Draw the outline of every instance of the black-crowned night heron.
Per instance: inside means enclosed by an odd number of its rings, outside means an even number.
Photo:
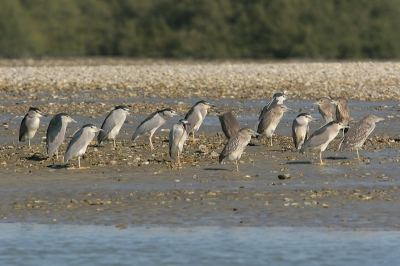
[[[73,122],[77,123],[76,122],[75,120],[71,118],[68,114],[64,113],[59,113],[52,118],[49,124],[46,134],[46,142],[47,154],[51,156],[55,151],[56,152],[56,156],[58,160],[58,149],[59,147],[62,143],[64,139],[68,123]]]
[[[299,150],[308,137],[309,129],[309,122],[315,121],[317,120],[307,113],[301,113],[293,120],[292,127],[292,136],[294,144],[296,150]]]
[[[218,110],[218,116],[221,126],[222,130],[227,138],[229,139],[237,133],[240,129],[239,123],[231,111],[224,111],[220,110],[219,112]]]
[[[348,100],[345,98],[339,98],[332,103],[336,104],[336,120],[346,125],[349,125],[350,119],[350,110],[348,106]],[[344,128],[343,131],[343,135],[347,132],[348,128]]]
[[[349,127],[341,122],[335,121],[331,121],[320,128],[313,133],[305,142],[300,149],[300,153],[303,153],[308,150],[317,150],[319,155],[320,161],[320,166],[325,164],[322,160],[322,151],[324,151],[332,140],[335,138],[341,129]]]
[[[180,119],[178,123],[173,126],[170,132],[169,137],[169,153],[172,159],[177,157],[178,166],[179,164],[180,166],[180,159],[183,148],[183,146],[186,141],[188,136],[187,129],[188,125],[190,125],[188,121],[184,119]]]
[[[375,128],[376,124],[374,123],[381,121],[385,120],[385,119],[377,117],[373,115],[368,115],[360,120],[360,121],[351,127],[345,135],[338,149],[342,152],[349,149],[355,148],[357,152],[357,157],[359,161],[360,159],[358,149],[360,149],[368,137],[372,132]]]
[[[259,123],[257,128],[257,132],[260,136],[264,136],[264,135],[268,138],[270,138],[270,142],[271,146],[273,146],[272,141],[272,137],[274,132],[285,112],[291,110],[287,106],[280,104],[273,106],[265,115],[264,115]]]
[[[80,159],[80,158],[86,151],[87,147],[93,139],[94,138],[96,133],[103,130],[91,124],[87,124],[83,126],[83,127],[76,131],[71,140],[66,150],[64,157],[64,163],[65,163],[70,159],[77,156],[78,158],[78,168],[81,168]]]
[[[152,137],[155,132],[160,126],[164,124],[172,117],[178,114],[177,113],[176,111],[171,109],[172,108],[165,108],[167,109],[160,110],[153,113],[143,121],[141,123],[137,128],[133,134],[132,136],[132,140],[134,141],[141,135],[147,132],[151,132],[149,138],[151,150],[154,150],[154,147],[152,143]]]
[[[19,133],[19,142],[24,142],[27,138],[28,140],[28,147],[30,147],[30,141],[35,135],[40,124],[40,117],[45,116],[40,109],[34,107],[30,107],[27,114],[24,117],[21,123]]]
[[[121,105],[116,107],[108,114],[103,123],[101,127],[102,131],[100,131],[97,137],[98,142],[99,144],[106,139],[113,140],[113,144],[115,148],[116,144],[115,140],[120,130],[126,119],[127,114],[130,112],[129,108],[126,106]]]
[[[240,129],[239,132],[229,139],[222,151],[219,157],[219,163],[224,163],[227,161],[235,161],[236,167],[236,171],[239,171],[238,163],[245,148],[248,144],[250,141],[252,136],[254,135],[255,136],[259,134],[247,127],[244,128]]]
[[[215,107],[216,106],[212,105],[204,100],[200,100],[202,101],[197,102],[189,111],[186,115],[185,118],[190,124],[188,127],[188,134],[192,133],[193,141],[194,143],[195,139],[195,132],[198,131],[205,118],[207,114],[207,110],[211,107]]]
[[[257,129],[258,125],[262,119],[262,118],[270,109],[278,104],[283,104],[284,101],[289,98],[288,96],[283,93],[282,93],[278,92],[280,93],[275,93],[273,96],[273,98],[262,110],[259,116],[256,126]]]
[[[321,115],[325,121],[325,123],[326,123],[337,120],[336,117],[336,105],[333,100],[327,97],[321,97],[318,101],[313,104],[319,105],[318,106],[318,110]]]

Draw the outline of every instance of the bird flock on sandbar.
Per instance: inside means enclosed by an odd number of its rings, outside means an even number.
[[[369,115],[350,127],[350,112],[347,99],[341,98],[334,100],[327,97],[323,97],[313,104],[318,105],[318,110],[326,123],[309,136],[309,123],[318,120],[307,113],[300,113],[294,119],[292,125],[292,137],[295,150],[303,153],[310,150],[318,152],[321,166],[326,163],[322,160],[322,153],[333,139],[342,131],[342,136],[338,151],[344,151],[355,148],[360,161],[359,150],[375,127],[375,123],[385,119]],[[219,156],[219,163],[224,163],[228,161],[235,161],[236,171],[239,171],[238,163],[245,149],[249,144],[252,138],[266,138],[266,145],[273,146],[272,137],[281,119],[287,111],[291,110],[283,102],[290,97],[283,93],[275,93],[272,100],[263,108],[253,129],[248,127],[241,127],[231,110],[219,110],[217,114],[223,132],[228,140]],[[106,140],[111,140],[116,147],[116,138],[125,121],[128,114],[132,113],[127,106],[121,105],[114,108],[106,117],[100,128],[92,124],[86,124],[74,133],[66,149],[63,159],[64,165],[73,157],[78,157],[78,168],[83,169],[80,160],[81,156],[85,154],[88,146],[97,134],[97,143],[100,144]],[[182,151],[189,135],[192,135],[192,142],[195,143],[195,134],[199,129],[207,115],[208,109],[216,106],[202,99],[196,103],[179,122],[174,125],[169,134],[169,155],[181,166]],[[51,119],[46,132],[46,151],[49,156],[55,154],[58,161],[58,148],[63,143],[68,123],[77,122],[66,113],[59,113]],[[131,139],[135,142],[142,134],[149,133],[150,150],[155,150],[152,141],[152,137],[158,128],[164,124],[171,118],[177,115],[183,116],[171,108],[157,110],[140,123],[134,132]],[[30,141],[35,135],[39,127],[41,117],[46,115],[39,109],[31,106],[20,124],[19,141],[28,140],[28,146],[31,147]]]

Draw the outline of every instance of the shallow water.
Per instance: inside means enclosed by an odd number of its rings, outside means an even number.
[[[15,224],[0,224],[1,236],[0,259],[4,265],[167,265],[395,265],[400,259],[400,254],[398,250],[398,240],[400,236],[400,231],[340,231],[315,228],[253,227],[193,227],[189,228],[161,227],[136,227],[124,229],[102,226],[45,225],[13,223]]]

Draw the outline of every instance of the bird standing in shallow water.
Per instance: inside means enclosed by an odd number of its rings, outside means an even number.
[[[218,116],[221,126],[222,130],[227,138],[229,139],[237,133],[240,129],[239,123],[238,122],[234,115],[233,115],[231,111],[225,111],[227,112],[220,111],[218,112]]]
[[[185,118],[189,123],[188,130],[188,134],[192,133],[193,142],[195,142],[195,132],[198,131],[205,118],[207,114],[207,110],[211,107],[215,107],[215,106],[203,100],[197,102],[189,111],[186,115]]]
[[[178,114],[176,112],[170,108],[165,108],[167,109],[160,110],[153,113],[143,121],[140,124],[135,131],[132,136],[132,140],[134,141],[141,135],[147,132],[150,132],[149,140],[150,142],[150,146],[151,150],[154,150],[154,147],[152,143],[152,137],[155,132],[160,126],[164,124],[172,117]]]
[[[229,139],[221,153],[219,157],[219,163],[225,163],[227,160],[232,161],[234,160],[236,165],[236,171],[239,171],[238,163],[245,148],[248,144],[250,141],[253,134],[255,136],[259,134],[247,127],[241,129],[238,133]]]
[[[270,138],[270,142],[271,146],[273,146],[272,141],[272,137],[274,132],[285,112],[291,110],[284,105],[280,104],[278,104],[271,108],[262,118],[259,124],[258,123],[257,133],[261,136],[265,135],[268,138]]]
[[[40,125],[40,117],[45,116],[40,109],[34,107],[30,107],[27,114],[24,117],[21,123],[19,133],[19,142],[24,142],[27,138],[28,140],[28,147],[31,148],[30,141],[35,135]]]
[[[77,156],[78,158],[78,168],[82,169],[81,167],[80,160],[81,155],[85,154],[87,147],[93,139],[95,137],[95,133],[96,133],[103,130],[91,124],[87,124],[77,131],[76,131],[69,144],[65,153],[64,158],[64,163],[65,163],[70,159],[73,157]]]
[[[127,115],[130,111],[128,107],[126,106],[121,105],[116,107],[108,114],[103,123],[101,127],[102,131],[101,130],[97,137],[99,145],[100,143],[106,139],[113,140],[113,144],[115,148],[116,147],[116,143],[115,141],[116,137],[125,121]]]
[[[329,122],[337,120],[336,117],[336,105],[333,100],[327,97],[321,97],[318,101],[313,104],[318,104],[318,110],[321,115],[325,121],[325,123],[329,123]]]
[[[177,157],[177,162],[179,166],[180,164],[180,160],[181,154],[183,150],[183,146],[187,139],[188,135],[187,130],[187,126],[190,125],[188,121],[184,119],[180,119],[178,123],[174,125],[170,132],[169,137],[169,153],[172,159]]]
[[[368,115],[360,120],[358,123],[351,127],[345,135],[341,143],[340,142],[339,150],[343,152],[344,151],[350,149],[355,148],[357,153],[357,159],[360,160],[359,152],[358,151],[375,128],[376,124],[375,123],[380,121],[384,121],[385,119],[377,117],[373,115]]]
[[[313,133],[305,142],[300,149],[300,153],[304,153],[307,150],[317,150],[319,155],[320,161],[320,165],[326,164],[322,160],[322,151],[324,151],[332,140],[335,138],[341,129],[348,127],[342,123],[337,121],[331,121],[320,128]]]
[[[315,121],[317,120],[307,113],[301,113],[293,120],[292,127],[292,136],[293,140],[296,150],[299,150],[303,144],[307,139],[309,131],[309,122]]]
[[[47,153],[50,157],[55,151],[56,153],[56,157],[58,161],[58,149],[59,147],[62,143],[64,139],[68,123],[73,122],[77,123],[76,122],[75,120],[71,118],[68,114],[64,113],[61,113],[56,115],[51,119],[46,134],[46,143]]]

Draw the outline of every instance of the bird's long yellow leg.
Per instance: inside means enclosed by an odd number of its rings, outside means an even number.
[[[356,148],[357,156],[357,157],[360,162],[360,156],[359,155],[358,148]]]
[[[323,163],[322,156],[322,152],[321,151],[317,152],[319,153],[320,160],[320,164],[321,166],[326,164],[325,163],[324,161]]]
[[[57,162],[59,158],[58,153],[58,147],[56,150],[56,156]]]
[[[177,154],[178,156],[178,165],[181,165],[180,160],[180,152],[179,149]]]
[[[273,146],[273,142],[272,137],[271,135],[270,142],[270,146],[272,147]]]
[[[154,150],[155,149],[152,143],[152,136],[151,134],[149,138],[151,150]]]
[[[239,171],[238,165],[238,161],[236,160],[235,159],[236,167],[236,171]]]
[[[113,143],[114,147],[116,147],[116,140],[114,138]]]

